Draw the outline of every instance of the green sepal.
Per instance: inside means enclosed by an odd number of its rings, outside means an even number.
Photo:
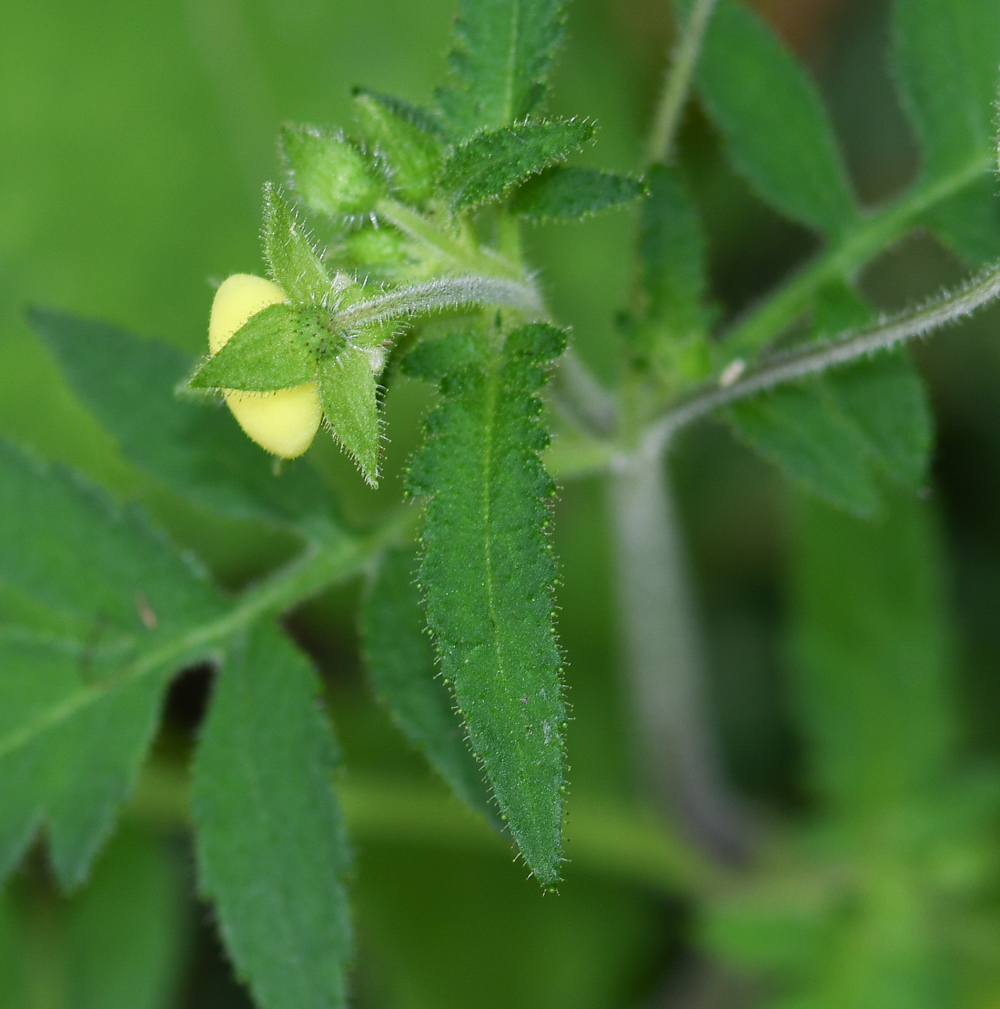
[[[443,159],[443,146],[435,135],[418,126],[410,119],[401,114],[379,97],[369,93],[360,93],[354,98],[355,115],[361,135],[368,147],[387,163],[390,189],[404,201],[414,205],[422,205],[433,195]]]
[[[563,37],[564,0],[462,0],[460,16],[456,23],[454,47],[450,56],[451,78],[449,85],[437,91],[438,102],[450,134],[457,139],[469,137],[481,128],[493,129],[514,123],[530,114],[544,97],[553,56]]]
[[[280,139],[281,148],[292,186],[310,211],[336,219],[341,219],[372,213],[379,198],[386,192],[386,178],[367,155],[340,134],[332,134],[316,127],[287,125],[282,128]]]
[[[565,158],[593,137],[595,130],[594,123],[579,119],[526,122],[490,131],[480,132],[454,149],[444,164],[441,179],[441,185],[453,213],[464,212],[503,197],[514,187]]]
[[[348,344],[337,354],[329,355],[322,359],[319,366],[319,393],[324,416],[336,440],[353,459],[367,482],[374,487],[378,486],[381,429],[379,417],[378,391],[370,356],[365,349]]]
[[[315,378],[316,366],[314,357],[300,327],[300,309],[288,304],[277,304],[268,307],[250,318],[230,339],[221,350],[201,364],[189,381],[190,388],[263,392],[294,388]]]
[[[413,104],[397,97],[375,92],[359,86],[352,91],[355,98],[362,97],[369,98],[381,106],[394,116],[403,120],[424,133],[434,137],[443,143],[447,140],[445,130],[440,118],[436,112]]]
[[[267,182],[264,187],[263,229],[262,233],[264,254],[272,278],[294,302],[313,302],[326,303],[331,293],[331,280],[310,239],[304,224],[278,188]]]
[[[579,220],[611,208],[623,206],[643,197],[647,191],[642,181],[630,177],[588,168],[559,166],[548,170],[521,186],[513,196],[510,207],[513,213],[535,222]]]
[[[437,676],[434,649],[426,630],[420,591],[416,583],[417,560],[411,551],[393,550],[385,556],[365,595],[360,612],[360,631],[368,674],[374,692],[408,740],[425,755],[429,763],[452,789],[472,808],[490,815],[485,786],[464,738],[463,728],[454,710],[454,701],[447,688]]]
[[[563,738],[566,716],[561,675],[562,658],[553,627],[556,569],[548,534],[554,486],[538,456],[550,440],[539,419],[542,408],[538,393],[547,380],[549,366],[565,346],[565,333],[547,324],[532,324],[508,334],[501,347],[481,346],[474,360],[440,377],[441,403],[426,421],[427,441],[410,466],[407,491],[428,498],[422,536],[420,582],[426,594],[427,621],[437,644],[444,680],[453,685],[457,704],[502,814],[528,866],[542,885],[553,886],[559,878],[564,771]],[[449,356],[442,348],[436,363],[446,363]]]

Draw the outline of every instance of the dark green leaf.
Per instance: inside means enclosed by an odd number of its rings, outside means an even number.
[[[388,163],[391,189],[408,203],[420,205],[432,196],[441,166],[443,154],[442,144],[436,136],[413,122],[411,117],[397,111],[378,96],[363,92],[355,97],[355,114],[361,134],[367,145]]]
[[[539,421],[539,391],[546,381],[548,365],[564,348],[565,335],[540,323],[510,333],[500,352],[482,352],[479,362],[446,375],[439,385],[444,400],[427,421],[428,442],[413,461],[408,484],[411,493],[428,496],[420,577],[426,595],[428,624],[436,639],[444,679],[452,685],[475,753],[482,763],[502,813],[530,869],[544,885],[553,885],[559,876],[563,775],[562,734],[566,717],[560,673],[561,657],[553,631],[555,565],[547,533],[553,485],[537,456],[549,440]]]
[[[816,502],[802,501],[794,585],[794,636],[798,658],[796,692],[812,746],[812,762],[821,785],[842,809],[873,815],[906,798],[941,772],[952,732],[947,691],[948,634],[944,626],[938,550],[927,508],[913,497],[894,497],[887,521],[873,526],[859,523]]]
[[[102,494],[70,472],[48,468],[6,446],[0,447],[0,582],[29,598],[51,618],[28,627],[0,623],[0,775],[4,796],[0,808],[0,879],[14,866],[40,826],[45,825],[54,869],[64,887],[76,886],[85,878],[92,858],[111,827],[117,807],[129,793],[155,727],[162,692],[168,677],[184,664],[205,656],[203,646],[183,644],[185,631],[222,612],[223,602],[197,567],[181,556],[137,514],[119,509]]]
[[[299,310],[292,305],[278,304],[269,306],[249,319],[218,352],[203,362],[191,378],[189,384],[194,389],[230,389],[261,392],[293,388],[315,379],[317,365],[298,326]]]
[[[785,49],[759,17],[735,0],[720,0],[707,30],[697,77],[698,88],[716,125],[723,135],[733,164],[766,200],[788,216],[822,232],[833,235],[855,220],[858,214],[830,123],[815,88],[793,56]],[[685,11],[691,0],[681,0],[679,6]]]
[[[375,692],[408,740],[425,754],[430,764],[459,796],[475,809],[488,811],[484,784],[464,739],[464,730],[453,709],[453,700],[444,684],[436,680],[435,657],[430,639],[426,631],[419,590],[415,583],[417,562],[411,552],[394,550],[386,556],[369,588],[361,609],[360,628],[369,676]]]
[[[319,681],[308,662],[274,627],[260,624],[235,646],[223,668],[196,754],[192,799],[201,890],[214,901],[225,945],[261,1009],[332,1009],[346,1004],[344,971],[352,943],[344,880],[350,861],[339,805],[333,790],[332,774],[338,759],[330,728],[321,706]]]
[[[923,148],[925,176],[939,178],[954,172],[963,172],[978,161],[986,171],[986,162],[994,148],[995,124],[995,104],[1000,76],[1000,18],[995,0],[898,0],[894,5],[894,62],[899,90]]]
[[[642,182],[632,178],[592,169],[573,167],[556,167],[529,181],[516,192],[511,203],[511,210],[516,214],[536,222],[582,219],[607,209],[624,205],[642,197],[646,191]]]
[[[924,218],[925,223],[959,256],[970,266],[977,267],[1000,259],[1000,195],[997,191],[996,177],[989,173],[984,173],[981,178],[966,187],[953,197],[937,205]]]
[[[439,103],[451,133],[459,139],[470,136],[481,128],[491,129],[508,125],[527,116],[538,104],[545,93],[552,58],[563,36],[563,0],[462,0],[460,18],[456,26],[456,44],[450,58],[454,83],[438,92]]]
[[[331,280],[310,240],[304,224],[276,187],[266,182],[264,189],[263,232],[264,255],[272,278],[285,292],[293,302],[310,302],[325,303],[332,290]]]
[[[328,133],[316,127],[298,126],[284,126],[281,135],[281,145],[291,184],[311,212],[335,218],[341,218],[370,213],[385,190],[385,179],[366,155],[342,136]]]
[[[578,149],[594,135],[594,125],[584,120],[572,119],[525,123],[477,134],[456,148],[445,162],[441,182],[453,212],[463,212],[500,198],[515,186],[563,159],[571,152]]]
[[[365,88],[357,88],[354,92],[355,97],[361,97],[371,99],[387,110],[391,114],[404,120],[423,132],[443,142],[445,138],[442,124],[436,112],[415,105],[397,97],[371,91]]]
[[[307,516],[329,516],[332,506],[322,482],[302,463],[292,464],[276,477],[269,459],[244,436],[228,411],[200,399],[176,397],[174,390],[191,372],[192,360],[177,349],[158,340],[143,340],[115,327],[37,308],[29,314],[30,323],[59,361],[73,389],[116,439],[126,457],[140,469],[205,506],[228,515],[289,523]]]
[[[319,392],[325,418],[336,439],[355,461],[366,481],[374,487],[378,483],[381,433],[377,387],[369,356],[363,349],[346,346],[338,353],[327,357],[321,362],[319,376]]]

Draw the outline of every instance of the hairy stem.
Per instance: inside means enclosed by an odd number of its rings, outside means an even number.
[[[641,450],[613,461],[610,477],[610,495],[618,568],[618,591],[627,670],[642,764],[661,800],[676,813],[688,833],[703,850],[724,861],[739,860],[747,850],[746,826],[721,775],[715,744],[708,727],[705,668],[689,586],[688,573],[665,470],[658,456]]]
[[[648,452],[655,454],[662,450],[677,430],[719,408],[782,385],[844,365],[918,337],[926,336],[938,329],[964,319],[980,308],[1000,298],[1000,265],[988,269],[955,293],[945,295],[926,304],[866,329],[846,333],[828,340],[810,343],[793,351],[766,359],[730,384],[706,387],[675,405],[644,433],[643,442]]]
[[[669,162],[672,156],[672,148],[689,92],[694,71],[704,37],[716,0],[695,0],[690,15],[678,42],[668,70],[651,133],[647,155],[647,162]]]
[[[913,229],[928,210],[957,193],[992,168],[992,159],[976,159],[963,168],[942,179],[916,187],[892,204],[865,219],[792,277],[771,296],[734,326],[724,338],[723,347],[731,359],[750,357],[779,335],[806,312],[820,289],[831,282],[852,277],[863,265]]]

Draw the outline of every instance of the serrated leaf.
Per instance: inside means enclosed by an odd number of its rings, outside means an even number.
[[[380,433],[379,408],[376,382],[372,369],[370,356],[362,349],[346,346],[338,353],[329,355],[321,361],[319,373],[319,394],[325,418],[336,439],[355,461],[366,481],[373,486],[377,486],[379,473]]]
[[[994,0],[897,0],[893,7],[894,65],[901,97],[920,140],[923,153],[923,174],[936,179],[967,168],[978,160],[984,164],[994,150],[995,124],[995,103],[1000,82],[1000,17]]]
[[[794,579],[793,634],[797,659],[795,694],[806,725],[817,780],[840,809],[874,816],[895,802],[905,801],[942,771],[953,730],[947,693],[948,632],[945,627],[938,550],[928,509],[912,496],[895,496],[884,523],[863,525],[816,502],[802,501],[799,513],[799,530]]]
[[[320,684],[308,661],[274,628],[264,623],[250,630],[232,651],[221,672],[195,758],[192,799],[200,888],[215,904],[224,943],[261,1009],[332,1009],[346,1005],[344,968],[350,955],[351,933],[344,879],[351,861],[331,777],[339,757],[320,703]]]
[[[385,191],[385,179],[365,154],[339,134],[332,134],[317,127],[285,125],[280,136],[281,149],[292,186],[310,211],[336,219],[369,214]]]
[[[304,224],[285,199],[280,190],[269,183],[264,184],[263,235],[264,254],[272,278],[286,293],[292,301],[325,303],[332,290],[331,280],[309,237]]]
[[[454,710],[454,701],[445,685],[437,678],[434,650],[426,630],[420,592],[415,582],[417,561],[412,552],[396,550],[386,555],[368,589],[360,613],[361,638],[369,677],[374,691],[406,738],[427,757],[428,761],[454,791],[472,808],[489,813],[484,783],[464,738],[464,730]]]
[[[548,367],[565,345],[565,335],[552,327],[536,323],[507,335],[501,351],[482,350],[478,362],[448,374],[439,382],[443,401],[426,422],[428,441],[412,463],[408,481],[410,493],[427,496],[420,578],[425,589],[428,625],[435,637],[444,679],[451,684],[474,751],[482,763],[500,809],[530,869],[543,885],[555,884],[559,874],[564,760],[562,734],[566,716],[560,672],[561,658],[553,630],[555,564],[547,534],[548,506],[555,490],[537,455],[549,440],[538,419],[541,407],[537,394],[546,381]]]
[[[492,129],[510,124],[527,116],[538,105],[545,93],[551,61],[563,35],[563,0],[462,0],[460,17],[456,24],[456,43],[451,55],[452,84],[438,92],[438,101],[450,132],[458,139],[468,137],[480,129]]]
[[[355,114],[362,137],[368,146],[387,162],[389,167],[390,188],[406,202],[420,206],[432,196],[443,159],[443,146],[435,134],[414,122],[412,116],[400,111],[380,97],[369,93],[361,93],[354,98]]]
[[[217,353],[205,360],[191,377],[188,385],[194,389],[234,390],[263,392],[293,388],[315,379],[317,364],[299,328],[299,310],[292,305],[275,304],[252,316]]]
[[[192,359],[166,342],[139,338],[117,327],[48,310],[34,309],[28,314],[31,325],[56,357],[74,391],[105,426],[133,465],[206,507],[231,516],[288,524],[316,516],[332,524],[332,502],[320,479],[302,463],[292,464],[276,477],[270,461],[239,429],[227,411],[201,399],[176,397],[175,388],[192,373]]]
[[[825,234],[836,234],[859,216],[829,120],[815,88],[795,58],[789,53],[760,18],[736,0],[719,0],[707,30],[696,83],[711,117],[725,139],[727,152],[737,170],[779,211]],[[690,0],[679,0],[678,7],[685,12],[690,5]]]
[[[516,214],[536,222],[583,219],[604,210],[625,205],[645,196],[646,188],[640,180],[599,170],[576,167],[556,167],[525,183],[513,196],[510,209]]]
[[[463,212],[501,198],[514,187],[536,174],[562,160],[593,137],[594,125],[584,120],[569,119],[538,122],[527,122],[477,134],[454,149],[446,161],[442,170],[441,185],[453,212]]]
[[[45,628],[0,624],[0,775],[4,795],[0,807],[0,879],[13,868],[39,827],[46,826],[53,867],[63,887],[77,886],[86,876],[91,860],[113,824],[116,807],[127,797],[154,730],[162,692],[169,676],[182,665],[204,656],[199,645],[181,646],[186,630],[222,612],[224,603],[197,566],[182,557],[135,512],[118,509],[106,496],[71,472],[47,467],[8,446],[0,446],[0,582],[28,596],[53,619]]]

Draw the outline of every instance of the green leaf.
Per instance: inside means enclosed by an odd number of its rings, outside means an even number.
[[[344,970],[350,954],[351,933],[344,879],[351,862],[332,777],[339,756],[320,699],[320,684],[308,661],[273,627],[262,623],[235,645],[222,670],[196,755],[192,793],[200,887],[215,904],[224,943],[261,1009],[331,1009],[346,1005]]]
[[[304,224],[283,196],[280,190],[268,182],[264,187],[263,232],[264,255],[272,278],[286,293],[293,302],[313,302],[325,304],[334,287],[310,239]]]
[[[387,186],[384,177],[365,154],[339,134],[334,135],[315,127],[286,125],[282,128],[280,143],[291,185],[311,212],[338,219],[370,214]]]
[[[941,774],[953,732],[947,688],[948,632],[945,626],[938,547],[928,509],[912,496],[895,496],[886,521],[876,525],[861,524],[816,502],[802,501],[794,579],[793,634],[797,659],[795,689],[812,748],[812,761],[819,783],[842,810],[872,816],[907,798]]]
[[[963,171],[978,160],[985,165],[994,149],[996,100],[1000,74],[1000,22],[994,0],[898,0],[894,5],[894,63],[898,87],[923,149],[923,175],[939,179],[951,173]]]
[[[622,206],[644,196],[647,190],[641,181],[629,177],[587,168],[571,167],[555,167],[527,182],[512,196],[511,209],[515,214],[536,222],[582,219],[607,209]]]
[[[377,387],[369,355],[363,350],[346,344],[339,353],[327,357],[321,362],[319,374],[319,392],[324,415],[336,440],[354,460],[366,481],[373,486],[378,484],[381,431]]]
[[[453,212],[463,212],[502,197],[512,188],[559,161],[591,139],[594,133],[594,125],[584,120],[571,119],[540,122],[528,122],[477,134],[457,147],[448,158],[443,167],[441,184]]]
[[[218,352],[204,361],[189,380],[189,387],[195,389],[232,389],[244,391],[272,391],[292,388],[313,380],[316,374],[317,364],[300,330],[298,308],[287,304],[270,305],[249,319]]]
[[[415,123],[412,116],[398,110],[379,96],[368,93],[359,93],[354,100],[355,114],[361,134],[367,145],[386,161],[389,167],[390,188],[406,202],[420,207],[433,195],[443,156],[442,144],[434,133],[427,130],[423,123]]]
[[[458,139],[467,138],[481,128],[492,129],[512,124],[530,114],[545,95],[552,58],[563,34],[563,0],[462,0],[460,17],[456,25],[456,44],[451,56],[452,83],[438,92],[438,101],[450,132]]]
[[[199,397],[177,398],[174,389],[190,375],[193,362],[188,356],[163,341],[141,339],[113,326],[48,310],[34,309],[28,314],[31,325],[56,357],[74,391],[116,439],[124,454],[136,467],[206,507],[234,517],[248,517],[274,523],[293,524],[306,517],[322,516],[324,522],[332,522],[330,495],[319,478],[301,462],[285,467],[280,476],[275,476],[270,460],[243,435],[227,411]]]
[[[978,267],[1000,259],[1000,196],[997,192],[995,176],[985,172],[982,177],[965,188],[953,197],[939,204],[924,216],[924,222],[948,246],[971,267]]]
[[[508,334],[500,350],[482,351],[478,362],[442,376],[440,387],[443,401],[427,420],[428,441],[413,461],[408,482],[410,493],[427,496],[420,580],[426,594],[427,618],[439,651],[443,677],[452,687],[474,751],[482,763],[500,809],[530,869],[543,885],[553,885],[559,876],[564,758],[562,737],[566,716],[560,672],[562,659],[553,630],[555,565],[547,532],[554,487],[537,456],[549,440],[539,421],[541,406],[537,393],[546,382],[548,367],[566,345],[563,332],[538,323]]]
[[[0,879],[9,872],[44,823],[55,873],[64,887],[78,886],[86,876],[93,856],[111,828],[118,805],[127,797],[154,731],[163,689],[171,673],[205,654],[195,643],[185,650],[176,644],[185,630],[223,612],[223,601],[194,562],[179,555],[137,512],[120,510],[103,494],[69,471],[45,466],[7,446],[0,446],[0,583],[32,599],[49,620],[25,627],[0,622],[0,780],[4,785],[0,811]]]
[[[736,0],[720,0],[706,32],[696,85],[712,118],[726,141],[727,151],[736,169],[779,211],[823,233],[835,234],[857,219],[858,213],[829,120],[816,90],[797,60],[786,50],[760,18]],[[678,6],[686,11],[691,0],[680,0]]]
[[[162,841],[127,829],[116,835],[95,866],[95,873],[86,887],[64,906],[65,957],[71,995],[66,1004],[82,1009],[165,1009],[174,1004],[180,979],[182,928],[182,900],[180,875]]]
[[[410,551],[392,551],[386,555],[369,587],[361,608],[360,629],[368,672],[374,691],[406,738],[425,755],[431,765],[455,792],[472,808],[488,813],[483,781],[464,739],[463,729],[453,710],[453,700],[444,684],[436,681],[435,658],[433,647],[426,631],[419,590],[415,584],[416,560]]]

